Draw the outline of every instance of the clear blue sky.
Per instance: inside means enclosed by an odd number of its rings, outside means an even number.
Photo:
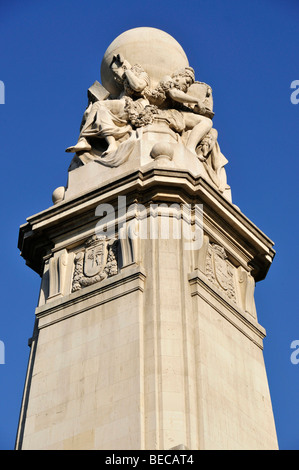
[[[218,131],[221,150],[230,162],[226,168],[234,203],[263,231],[274,241],[277,254],[266,279],[256,286],[256,301],[259,321],[268,333],[263,346],[280,448],[299,450],[299,366],[291,363],[291,342],[299,339],[298,304],[298,196],[299,106],[291,103],[291,82],[299,79],[299,2],[295,0],[253,0],[135,1],[23,0],[0,0],[0,36],[1,46],[0,79],[5,85],[5,104],[0,105],[1,201],[1,281],[2,291],[0,323],[0,339],[5,345],[5,364],[0,366],[0,449],[13,449],[29,352],[27,340],[32,334],[40,281],[37,275],[26,266],[17,249],[18,228],[30,216],[49,207],[53,190],[66,183],[70,155],[63,150],[76,142],[82,115],[87,103],[86,91],[95,80],[100,80],[100,65],[104,52],[114,38],[127,29],[140,26],[157,27],[174,36],[183,47],[196,73],[196,79],[209,83],[213,89],[215,114],[214,125]]]

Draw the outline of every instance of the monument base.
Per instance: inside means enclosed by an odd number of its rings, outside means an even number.
[[[128,174],[111,184],[109,192],[100,188],[76,197],[76,204],[68,199],[31,218],[21,231],[22,254],[26,259],[34,258],[37,272],[44,265],[39,305],[36,310],[36,328],[32,339],[30,360],[17,442],[18,449],[169,449],[182,445],[189,449],[277,449],[275,428],[262,351],[265,330],[258,324],[254,302],[254,280],[263,279],[274,255],[271,241],[261,232],[233,205],[201,177],[195,178],[185,171],[168,170],[150,167],[147,171]],[[167,239],[162,238],[166,219],[170,227],[181,227],[181,235],[188,216],[185,208],[190,208],[191,226],[195,226],[198,207],[202,208],[202,237],[199,245],[181,237],[174,238],[171,229]],[[116,209],[113,225],[117,228],[113,238],[95,236],[96,208],[108,202]],[[124,190],[133,197],[127,200],[127,218],[125,222],[117,201]],[[98,273],[92,272],[95,255],[100,267]]]

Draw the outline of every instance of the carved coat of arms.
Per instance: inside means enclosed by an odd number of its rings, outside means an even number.
[[[236,295],[234,283],[234,273],[233,268],[228,262],[226,253],[223,247],[219,245],[215,244],[210,244],[208,249],[206,265],[206,274],[209,280],[220,287],[226,294],[230,299],[236,302]]]
[[[72,292],[75,292],[83,287],[88,286],[114,275],[118,273],[117,258],[117,240],[98,239],[95,235],[85,243],[85,248],[76,254],[75,259],[75,265],[73,277]]]
[[[84,276],[91,277],[95,276],[105,269],[104,268],[107,258],[106,242],[103,240],[98,243],[96,242],[91,243],[91,245],[85,249],[84,264]]]

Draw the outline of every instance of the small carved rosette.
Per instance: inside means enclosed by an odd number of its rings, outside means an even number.
[[[117,240],[98,239],[95,235],[85,243],[85,248],[76,254],[74,262],[75,264],[72,286],[72,292],[78,291],[83,287],[85,287],[101,281],[118,273],[117,254]]]

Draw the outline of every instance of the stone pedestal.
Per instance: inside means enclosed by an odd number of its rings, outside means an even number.
[[[74,195],[29,218],[20,231],[20,249],[28,264],[42,276],[41,292],[36,313],[36,325],[31,344],[31,352],[17,441],[17,449],[167,449],[182,445],[189,449],[277,449],[275,428],[263,357],[264,328],[258,324],[254,301],[254,284],[265,277],[274,255],[272,242],[227,199],[200,175],[163,164],[158,158],[133,171],[109,169],[110,179],[88,191],[69,189]],[[183,236],[184,226],[196,228],[196,217],[202,221],[202,232],[197,241]],[[113,207],[114,213],[108,224],[100,224],[101,207]],[[73,171],[86,176],[92,165],[88,164]],[[99,229],[107,225],[107,236],[99,235]],[[169,237],[165,237],[165,221],[170,224]],[[86,179],[85,187],[92,187]],[[73,173],[69,179],[77,180]]]

